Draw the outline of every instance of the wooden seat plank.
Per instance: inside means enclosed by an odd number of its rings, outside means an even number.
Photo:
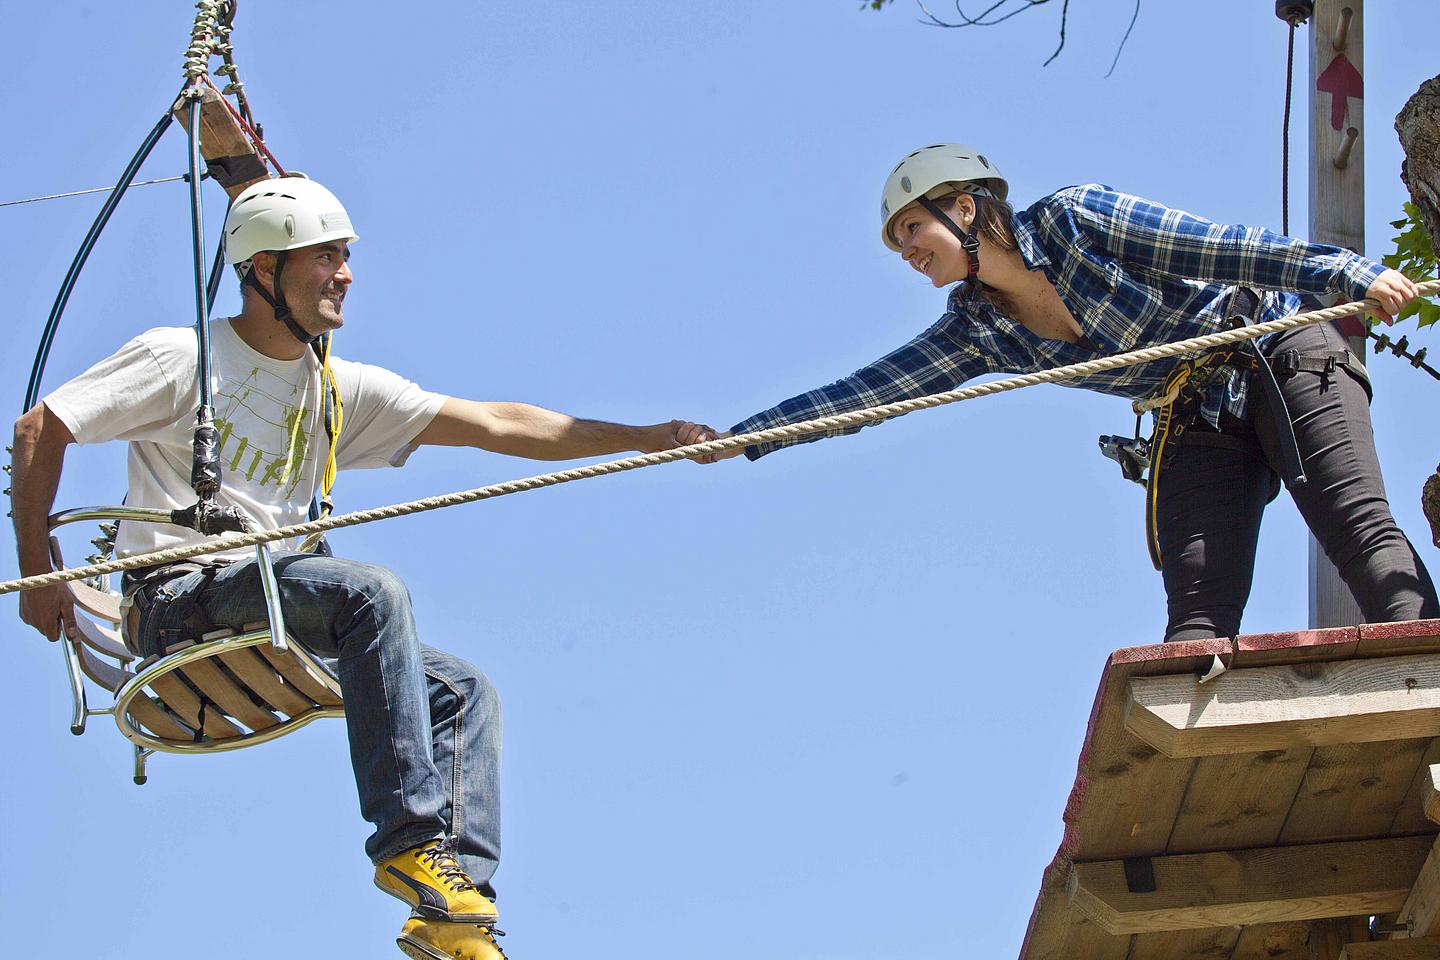
[[[214,703],[232,717],[254,730],[262,730],[275,726],[279,721],[274,715],[256,705],[250,698],[248,694],[222,673],[217,665],[207,660],[200,660],[183,667],[181,672]]]
[[[199,698],[178,676],[166,675],[151,682],[147,687],[185,721],[193,726],[197,725],[201,706]],[[228,739],[243,736],[245,731],[232,723],[221,714],[220,710],[211,708],[205,711],[204,733],[214,739]]]
[[[129,715],[142,727],[158,738],[182,741],[192,740],[194,734],[193,730],[184,726],[168,715],[159,707],[142,694],[134,699],[130,704]]]
[[[329,677],[318,677],[296,659],[288,655],[277,653],[268,643],[253,648],[287,681],[303,694],[321,706],[334,707],[343,706],[343,701],[338,689],[338,684]]]
[[[296,687],[285,682],[280,675],[252,649],[243,649],[220,655],[221,661],[250,689],[278,711],[292,717],[316,708],[314,703],[299,693]]]
[[[76,643],[72,645],[77,655],[82,672],[93,681],[113,694],[134,675],[98,657],[82,643]]]
[[[83,641],[98,652],[122,662],[128,662],[135,659],[135,654],[125,647],[118,631],[107,628],[87,617],[77,616],[76,623]]]
[[[65,585],[77,605],[89,612],[112,623],[117,624],[121,621],[120,608],[120,599],[118,595],[100,591],[78,581],[72,581]]]

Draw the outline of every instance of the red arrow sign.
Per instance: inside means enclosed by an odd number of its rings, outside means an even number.
[[[1331,125],[1336,130],[1342,129],[1348,106],[1348,98],[1363,99],[1363,78],[1342,52],[1336,56],[1316,80],[1316,90],[1330,93],[1332,98],[1331,115]]]

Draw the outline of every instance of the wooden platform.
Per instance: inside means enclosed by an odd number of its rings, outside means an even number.
[[[1092,710],[1057,854],[1045,872],[1021,953],[1022,960],[1157,960],[1161,958],[1214,958],[1218,960],[1440,958],[1440,850],[1435,849],[1440,800],[1433,778],[1440,777],[1440,619],[1169,644],[1120,650],[1109,658]],[[1378,914],[1379,942],[1370,942],[1369,918]],[[1198,678],[1218,665],[1224,670],[1203,682]]]

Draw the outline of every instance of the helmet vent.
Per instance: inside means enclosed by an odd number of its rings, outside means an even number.
[[[907,193],[912,192],[912,184],[910,178],[907,176],[902,176],[900,182],[901,188]]]

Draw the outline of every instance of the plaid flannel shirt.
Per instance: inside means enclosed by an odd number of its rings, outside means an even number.
[[[1216,332],[1231,284],[1263,290],[1261,320],[1276,319],[1298,311],[1301,293],[1360,299],[1385,267],[1343,248],[1305,242],[1259,228],[1222,225],[1096,184],[1068,187],[1015,214],[1011,224],[1026,267],[1044,271],[1098,354],[1079,344],[1041,338],[984,301],[964,295],[963,284],[952,290],[941,320],[898,349],[841,380],[791,398],[732,427],[735,433],[749,432],[946,391],[982,374],[1030,372]],[[1182,358],[1173,358],[1070,380],[1064,384],[1133,399],[1151,397]],[[1215,426],[1222,410],[1244,417],[1249,372],[1234,370],[1210,389],[1201,412]],[[781,447],[860,430],[856,427],[746,448],[752,460]]]

